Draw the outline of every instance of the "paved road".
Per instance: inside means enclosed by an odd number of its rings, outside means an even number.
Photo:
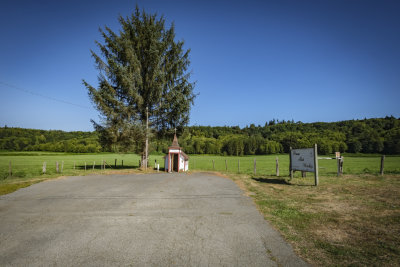
[[[153,266],[275,266],[279,264],[285,266],[300,266],[306,264],[293,253],[291,246],[285,243],[278,233],[272,229],[259,213],[253,203],[231,180],[203,173],[189,174],[171,174],[162,173],[147,175],[122,175],[71,177],[39,183],[0,198],[0,266],[46,266],[50,265],[71,266],[102,266],[106,265]]]

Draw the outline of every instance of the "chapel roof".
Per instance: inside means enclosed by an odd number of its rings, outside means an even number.
[[[168,148],[176,148],[180,149],[180,147],[178,143],[178,140],[176,134],[175,132],[173,141],[170,147]]]
[[[176,137],[176,133],[175,132],[173,141],[171,145],[170,147],[169,145],[169,149],[178,149],[180,150],[180,154],[183,156],[186,161],[189,160],[189,156],[182,151],[181,149],[182,149],[179,145],[177,135]],[[164,157],[165,158],[167,155]]]

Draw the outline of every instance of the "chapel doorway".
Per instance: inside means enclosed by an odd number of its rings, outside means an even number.
[[[172,161],[173,163],[172,167],[173,165],[173,171],[178,172],[179,155],[180,154],[173,154]]]

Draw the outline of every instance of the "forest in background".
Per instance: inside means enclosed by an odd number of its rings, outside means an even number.
[[[189,154],[247,155],[260,155],[280,153],[287,153],[291,147],[296,148],[312,147],[314,143],[318,144],[318,153],[326,155],[337,151],[353,153],[367,153],[400,154],[400,118],[391,117],[333,122],[324,122],[306,123],[290,121],[269,120],[264,126],[252,124],[243,128],[236,126],[187,126],[178,134],[180,146]],[[44,151],[82,153],[117,152],[104,150],[99,142],[98,134],[94,132],[85,132],[81,131],[67,132],[56,130],[40,130],[8,127],[0,127],[0,150],[9,151]],[[165,153],[172,141],[173,135],[159,136],[155,132],[150,141],[150,150],[154,153]]]

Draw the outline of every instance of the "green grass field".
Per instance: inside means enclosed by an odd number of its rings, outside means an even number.
[[[56,172],[56,162],[59,162],[59,171],[63,166],[62,175],[81,175],[95,171],[99,171],[101,163],[104,159],[107,163],[106,169],[133,169],[139,167],[139,156],[135,154],[114,154],[110,153],[98,154],[76,154],[41,152],[0,152],[0,179],[18,178],[51,177],[62,174]],[[254,174],[254,161],[256,161],[256,173],[262,175],[275,175],[276,171],[276,158],[279,159],[280,176],[287,176],[289,167],[289,158],[287,154],[280,155],[248,156],[240,157],[205,155],[191,155],[189,170],[199,170],[218,171],[232,173]],[[344,174],[378,174],[380,169],[380,156],[361,157],[345,156],[344,163]],[[335,176],[337,172],[336,160],[319,159],[319,172],[320,176]],[[391,157],[387,156],[385,160],[385,173],[390,174],[400,174],[400,156],[395,156]],[[163,156],[159,155],[150,155],[149,166],[154,167],[155,159],[160,164],[160,168],[164,169],[164,163]],[[42,167],[44,162],[46,162],[46,174],[43,176]],[[11,161],[12,177],[9,177],[9,167]],[[118,162],[115,168],[115,158]],[[298,172],[295,177],[301,175]]]
[[[138,168],[140,157],[135,154],[114,154],[110,153],[98,154],[73,154],[63,153],[41,152],[0,152],[0,179],[9,179],[9,165],[11,161],[13,177],[18,178],[48,177],[52,177],[56,175],[61,175],[61,173],[56,173],[56,162],[59,162],[59,171],[61,171],[61,166],[63,166],[62,175],[81,175],[88,174],[91,172],[98,172],[101,168],[101,164],[103,160],[107,163],[106,169],[131,169]],[[160,163],[160,168],[164,168],[164,164],[162,156],[150,156],[150,162],[153,167],[155,159]],[[42,169],[44,161],[46,164],[46,174],[43,175]],[[117,159],[117,167],[115,167],[115,159]],[[124,165],[122,168],[122,160]],[[86,172],[85,169],[85,162],[86,164]]]

